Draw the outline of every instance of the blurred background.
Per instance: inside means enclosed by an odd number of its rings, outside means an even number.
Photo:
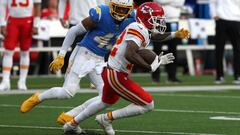
[[[118,135],[167,135],[240,135],[240,110],[239,106],[240,100],[240,35],[240,0],[153,0],[162,5],[165,11],[168,32],[173,32],[183,28],[189,30],[191,34],[189,39],[175,39],[162,43],[155,41],[150,43],[149,48],[159,54],[161,51],[174,53],[176,59],[174,63],[167,66],[161,66],[154,74],[135,66],[130,77],[153,96],[155,104],[155,108],[152,112],[140,117],[134,117],[118,121],[114,125]],[[63,83],[69,55],[72,49],[71,48],[65,58],[65,65],[61,72],[53,73],[49,71],[49,65],[52,60],[56,58],[68,29],[89,15],[85,8],[93,7],[97,4],[104,3],[108,4],[108,0],[42,0],[41,6],[41,19],[39,27],[39,34],[34,36],[30,51],[30,67],[26,83],[28,89],[22,90],[18,88],[19,73],[21,72],[19,48],[16,48],[13,58],[13,68],[6,69],[11,73],[11,89],[4,90],[0,91],[0,135],[63,135],[62,127],[56,124],[56,118],[61,112],[65,112],[74,107],[97,95],[97,90],[92,86],[87,78],[81,79],[81,88],[74,98],[60,102],[52,100],[47,103],[43,103],[27,114],[23,114],[19,112],[19,108],[22,102],[33,93],[37,91],[41,92],[52,87],[61,87]],[[88,131],[89,135],[103,135],[102,129],[96,123],[93,117],[80,125]],[[0,35],[0,81],[4,80],[2,76],[3,68],[3,54],[6,52],[3,46],[4,37]],[[108,111],[124,106],[130,103],[120,100],[117,104],[111,107]],[[139,3],[152,0],[133,0],[135,3]],[[83,35],[76,38],[75,43],[82,39]],[[0,16],[0,23],[2,18],[7,18],[7,16]],[[27,0],[17,0],[17,2],[22,2]],[[221,13],[216,15],[216,10]],[[16,2],[16,0],[8,0],[12,2]],[[2,13],[0,4],[0,15]],[[219,5],[213,2],[219,2]],[[64,1],[65,3],[59,4]]]
[[[175,31],[178,29],[183,28],[188,29],[191,33],[191,37],[187,40],[176,39],[174,42],[176,49],[175,55],[177,56],[177,60],[175,61],[173,69],[166,67],[160,67],[160,71],[152,74],[151,79],[152,83],[154,84],[170,82],[177,83],[187,82],[184,77],[200,76],[207,75],[212,83],[219,78],[216,77],[216,64],[214,47],[215,39],[215,20],[211,17],[210,8],[210,0],[184,0],[181,6],[176,6],[180,11],[179,20],[177,20],[178,27],[171,25],[171,31]],[[30,76],[47,75],[56,75],[49,71],[48,66],[53,59],[57,55],[57,51],[61,45],[68,29],[62,26],[59,20],[58,0],[42,0],[41,21],[39,29],[39,35],[35,36],[31,47],[32,51],[30,56],[31,58],[29,74]],[[231,76],[234,74],[233,67],[233,58],[232,47],[228,40],[226,43],[226,48],[223,61],[223,70],[226,76]],[[19,71],[19,56],[17,51],[14,56],[14,64],[12,73],[13,77],[18,75]],[[69,12],[71,8],[69,3],[67,3],[64,12],[63,20],[69,20]],[[171,51],[168,43],[161,43],[161,48],[157,48],[158,50]],[[151,75],[144,70],[135,67],[133,72],[140,74],[145,73],[144,75],[148,76]],[[3,38],[1,35],[0,42],[0,64],[2,64]],[[58,77],[62,77],[66,70],[66,66],[60,73],[56,73]],[[154,50],[154,44],[158,43],[151,43],[149,48]],[[161,0],[155,0],[165,8],[164,2],[162,5]],[[231,82],[234,78],[230,77]],[[2,70],[0,65],[0,73]],[[172,72],[177,72],[171,74]]]

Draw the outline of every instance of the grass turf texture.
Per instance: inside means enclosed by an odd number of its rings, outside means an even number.
[[[152,81],[150,75],[151,74],[133,74],[131,77],[131,78],[142,86],[175,86],[182,85],[180,86],[198,85],[214,85],[214,83],[215,77],[213,76],[208,75],[194,76],[183,75],[179,75],[179,79],[183,82],[181,83],[176,84],[174,83],[167,83],[167,78],[166,76],[162,76],[161,79],[161,83],[152,83]],[[58,87],[63,85],[64,79],[63,77],[59,78],[54,77],[56,76],[52,76],[50,77],[28,77],[27,82],[28,89],[44,89],[54,87]],[[89,88],[89,81],[87,78],[83,78],[81,81],[81,87],[84,88]],[[225,83],[221,84],[222,85],[232,85],[233,78],[231,77],[233,76],[226,76],[225,79]],[[18,78],[14,77],[13,79],[12,77],[11,88],[13,89],[17,89],[17,84]]]
[[[217,116],[230,116],[239,118],[240,114],[240,109],[239,105],[240,101],[240,91],[228,91],[223,91],[187,92],[157,92],[151,93],[155,101],[155,111],[146,114],[141,116],[118,120],[114,122],[114,128],[121,131],[116,133],[119,135],[143,135],[164,134],[162,135],[175,134],[202,133],[211,134],[215,134],[240,135],[240,121],[233,121],[211,120],[208,117]],[[86,100],[97,95],[93,93],[83,93],[77,94],[74,98],[67,100],[53,100],[42,103],[38,107],[26,114],[21,114],[19,111],[19,106],[23,100],[31,95],[0,95],[0,135],[59,135],[63,134],[61,127],[55,123],[57,116],[63,111],[68,111],[71,107],[76,106],[82,103]],[[96,123],[93,117],[81,123],[81,128],[90,129],[88,134],[92,135],[103,134],[100,127]],[[121,99],[117,104],[111,107],[110,110],[124,106],[129,104]],[[25,127],[10,127],[10,125],[19,126],[31,126],[27,128]],[[53,127],[53,129],[48,129],[49,127]],[[42,130],[38,128],[42,126]],[[8,127],[3,127],[4,124]],[[142,133],[139,131],[145,131]],[[200,134],[193,134],[198,135]]]

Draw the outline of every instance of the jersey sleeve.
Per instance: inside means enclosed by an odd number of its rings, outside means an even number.
[[[100,21],[101,17],[101,8],[98,6],[94,8],[91,8],[89,11],[89,15],[92,20],[97,23],[98,22]]]
[[[145,45],[146,40],[144,34],[143,28],[139,27],[137,27],[139,26],[135,24],[137,23],[132,23],[134,24],[130,24],[128,28],[126,36],[126,40],[130,41],[128,40],[134,41],[139,47],[143,47],[141,46],[146,47],[142,45]]]

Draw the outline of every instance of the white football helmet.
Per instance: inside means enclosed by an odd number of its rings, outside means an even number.
[[[128,15],[132,13],[133,5],[133,0],[110,0],[109,4],[110,10],[110,12],[113,18],[119,21],[121,21],[127,17]]]

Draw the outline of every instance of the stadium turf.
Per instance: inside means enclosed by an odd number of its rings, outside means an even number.
[[[147,74],[135,74],[131,75],[131,78],[142,86],[178,86],[201,85],[214,85],[214,81],[215,77],[211,75],[192,76],[184,75],[179,75],[178,78],[183,82],[181,83],[168,83],[167,81],[167,77],[165,76],[161,76],[161,83],[152,83],[152,81],[149,73],[145,73]],[[58,87],[63,85],[64,79],[63,77],[58,78],[55,76],[48,77],[50,76],[45,77],[41,77],[37,76],[38,77],[28,77],[27,81],[27,85],[29,89],[44,89],[52,87],[58,86]],[[84,88],[89,88],[89,81],[87,78],[83,78],[81,81],[81,87]],[[221,84],[224,85],[232,85],[233,77],[231,76],[226,76],[225,79],[225,83]],[[16,89],[17,87],[17,83],[18,79],[17,77],[13,77],[12,80],[11,85],[12,83],[12,89]]]
[[[228,91],[215,91],[193,92],[158,92],[150,93],[153,95],[155,102],[155,110],[144,115],[116,121],[113,123],[114,127],[117,131],[117,135],[179,135],[217,135],[221,134],[232,135],[240,135],[240,91],[237,90],[233,91]],[[82,103],[86,100],[97,95],[93,93],[79,93],[74,98],[67,100],[52,100],[41,104],[36,108],[28,113],[24,114],[19,112],[19,106],[23,100],[30,96],[26,94],[14,95],[0,95],[0,135],[63,135],[62,127],[55,123],[57,117],[61,112],[69,110],[71,107],[76,106]],[[82,128],[87,129],[89,135],[102,135],[103,133],[100,127],[96,123],[93,117],[80,124]],[[232,117],[235,120],[212,120],[211,117],[215,117],[218,116]],[[127,105],[128,103],[122,100],[108,110],[110,110]]]

